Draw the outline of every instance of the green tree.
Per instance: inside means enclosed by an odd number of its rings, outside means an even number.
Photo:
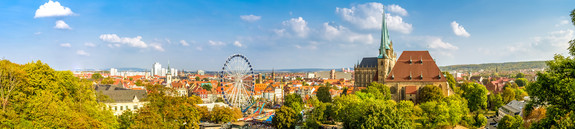
[[[504,105],[503,100],[501,94],[491,94],[489,98],[490,100],[491,111],[492,110],[497,111],[499,107],[503,106]]]
[[[211,91],[212,87],[212,85],[210,84],[202,84],[201,87],[206,90],[209,91]]]
[[[448,97],[443,100],[446,102],[449,109],[448,109],[449,114],[448,121],[451,126],[455,126],[463,120],[461,119],[469,113],[468,105],[467,107],[467,101],[463,98],[457,95],[453,95]]]
[[[515,81],[516,84],[520,87],[526,86],[528,84],[528,80],[524,78],[517,78]]]
[[[143,107],[139,109],[137,114],[134,120],[134,124],[129,128],[148,128],[152,127],[167,128],[199,128],[199,122],[202,116],[196,104],[201,103],[201,99],[196,96],[189,97],[185,96],[174,96],[168,95],[175,92],[175,90],[161,85],[155,84],[157,85],[147,85],[146,88],[148,92],[147,99],[149,103]]]
[[[410,101],[402,101],[398,104],[392,100],[375,99],[375,97],[368,97],[361,99],[353,93],[349,95],[339,96],[334,98],[333,107],[334,111],[337,116],[337,120],[343,122],[344,128],[413,128],[413,118],[414,113],[413,108],[413,103]],[[368,92],[363,94],[369,94]]]
[[[514,90],[515,92],[515,99],[520,101],[524,100],[524,97],[529,95],[526,93],[528,92],[526,92],[522,89],[516,89]]]
[[[575,39],[574,39],[570,41],[569,40],[569,44],[570,44],[568,48],[568,49],[570,53],[570,55],[575,56]],[[573,10],[572,10],[570,14],[573,25],[575,25],[575,9]]]
[[[418,96],[418,100],[420,103],[424,103],[430,101],[441,101],[443,98],[444,97],[442,92],[440,88],[437,86],[429,85],[425,85],[427,86],[422,87]]]
[[[232,122],[242,117],[242,115],[241,111],[237,108],[232,108],[219,106],[214,106],[212,109],[211,113],[210,111],[210,121],[214,122],[215,123],[228,122]]]
[[[423,103],[418,106],[422,109],[422,114],[420,118],[421,123],[424,128],[438,128],[444,126],[449,125],[449,108],[447,104],[447,103],[440,101],[428,101],[430,102]]]
[[[300,95],[293,93],[295,94],[289,94],[285,96],[284,101],[284,106],[288,106],[289,107],[293,110],[297,112],[301,112],[302,111],[304,107],[303,106],[303,100]]]
[[[103,76],[99,73],[94,73],[96,74],[92,74],[91,78],[94,80],[99,80],[103,79]]]
[[[312,129],[316,129],[320,127],[321,126],[321,122],[325,120],[325,115],[324,115],[326,108],[326,104],[325,104],[320,101],[315,97],[312,97],[312,98],[308,100],[309,105],[311,105],[312,106],[311,111],[306,113],[306,119],[304,125],[304,127]]]
[[[538,77],[536,81],[530,84],[525,89],[532,99],[528,102],[534,105],[532,106],[538,106],[545,105],[547,110],[545,118],[536,123],[531,125],[535,127],[550,128],[558,128],[560,124],[559,120],[567,116],[568,112],[573,112],[575,109],[575,60],[570,57],[566,57],[559,55],[555,55],[554,60],[548,61],[546,63],[549,68],[545,70],[545,72],[536,74]]]
[[[119,128],[122,129],[127,129],[132,125],[134,124],[134,120],[135,114],[134,115],[133,111],[129,110],[125,110],[119,117],[118,115],[118,120],[117,118],[119,124]]]
[[[462,91],[463,91],[462,97],[466,98],[468,102],[468,105],[471,112],[476,111],[482,109],[486,109],[487,105],[487,93],[488,93],[487,89],[483,85],[476,83],[466,82],[468,83],[465,83],[460,86]]]
[[[272,120],[272,123],[275,128],[280,129],[294,129],[297,123],[301,118],[295,110],[294,110],[288,106],[282,106],[281,108],[277,109],[276,108],[275,115]]]
[[[450,88],[452,89],[456,88],[456,85],[457,83],[453,76],[453,75],[448,72],[443,72],[443,75],[444,73],[446,79],[449,84]]]
[[[112,128],[118,126],[116,118],[108,108],[102,103],[97,102],[96,96],[91,84],[88,80],[76,78],[70,71],[56,71],[40,61],[33,62],[23,65],[15,64],[6,60],[0,60],[0,85],[2,94],[3,109],[0,113],[0,127],[3,128]]]
[[[515,100],[516,95],[515,94],[516,92],[514,91],[516,90],[510,87],[505,87],[503,93],[502,92],[503,103],[506,104],[513,100]]]
[[[319,87],[316,93],[317,99],[319,99],[319,101],[324,102],[331,102],[332,100],[330,91],[328,91],[332,88],[326,86],[322,86],[320,87]]]
[[[107,77],[101,80],[101,84],[108,85],[114,84],[115,80],[109,77]]]
[[[516,74],[515,78],[525,78],[525,74],[524,74],[520,72]]]
[[[136,79],[135,85],[138,86],[143,86],[144,85],[142,80],[138,79],[137,81]]]
[[[518,129],[523,128],[523,120],[521,116],[517,115],[514,116],[506,115],[499,121],[498,129]]]
[[[477,113],[474,118],[475,120],[474,127],[480,127],[485,126],[487,122],[487,118],[482,114]]]
[[[196,76],[195,79],[196,81],[200,81],[200,77],[198,76]]]
[[[390,100],[391,99],[391,95],[390,88],[387,86],[383,84],[375,82],[371,82],[367,87],[367,89],[362,92],[364,92],[372,94],[375,98],[376,99]]]

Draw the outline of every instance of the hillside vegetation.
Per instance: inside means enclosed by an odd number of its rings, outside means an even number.
[[[440,66],[439,68],[443,71],[463,70],[464,71],[477,71],[481,70],[490,71],[496,71],[494,70],[501,71],[513,71],[527,69],[538,69],[547,68],[545,61],[528,61],[524,62],[513,62],[497,63],[477,64],[454,65],[446,66]]]

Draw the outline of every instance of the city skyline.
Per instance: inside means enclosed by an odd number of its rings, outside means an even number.
[[[220,70],[226,58],[233,54],[239,53],[248,57],[256,69],[337,68],[351,68],[362,57],[376,56],[381,34],[381,15],[384,5],[391,40],[398,55],[407,50],[428,50],[439,66],[462,64],[547,60],[551,60],[555,53],[567,55],[568,41],[575,37],[574,29],[568,15],[575,1],[522,1],[518,4],[511,1],[498,2],[482,1],[431,2],[427,1],[330,1],[268,1],[250,1],[246,2],[228,1],[69,1],[63,0],[53,1],[0,1],[0,28],[5,28],[0,31],[0,56],[17,63],[24,63],[40,60],[59,70],[123,68],[149,68],[155,61],[165,65],[168,61],[173,68],[189,70]]]

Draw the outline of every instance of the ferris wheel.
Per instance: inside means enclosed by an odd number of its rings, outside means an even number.
[[[240,108],[243,112],[253,105],[254,101],[252,96],[254,92],[255,78],[254,74],[253,69],[248,59],[244,55],[236,54],[229,57],[226,61],[222,69],[220,76],[221,80],[220,81],[222,94],[225,101],[229,106],[234,107]]]

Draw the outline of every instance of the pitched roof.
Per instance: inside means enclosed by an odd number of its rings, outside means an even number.
[[[126,102],[132,102],[134,98],[135,97],[136,97],[141,101],[148,96],[146,90],[131,90],[123,88],[111,86],[109,85],[102,85],[100,86],[96,86],[96,88],[95,90],[99,92],[100,92],[101,90],[102,94],[107,95],[110,99],[115,100],[113,101],[117,103]]]
[[[405,89],[406,87],[405,92],[407,94],[417,94],[417,87],[415,86],[406,86]]]
[[[377,67],[377,57],[364,57],[359,65],[359,67]]]
[[[389,82],[403,82],[407,81],[418,82],[434,82],[447,81],[443,75],[428,51],[403,51],[402,55],[398,59],[393,68],[384,81]]]

